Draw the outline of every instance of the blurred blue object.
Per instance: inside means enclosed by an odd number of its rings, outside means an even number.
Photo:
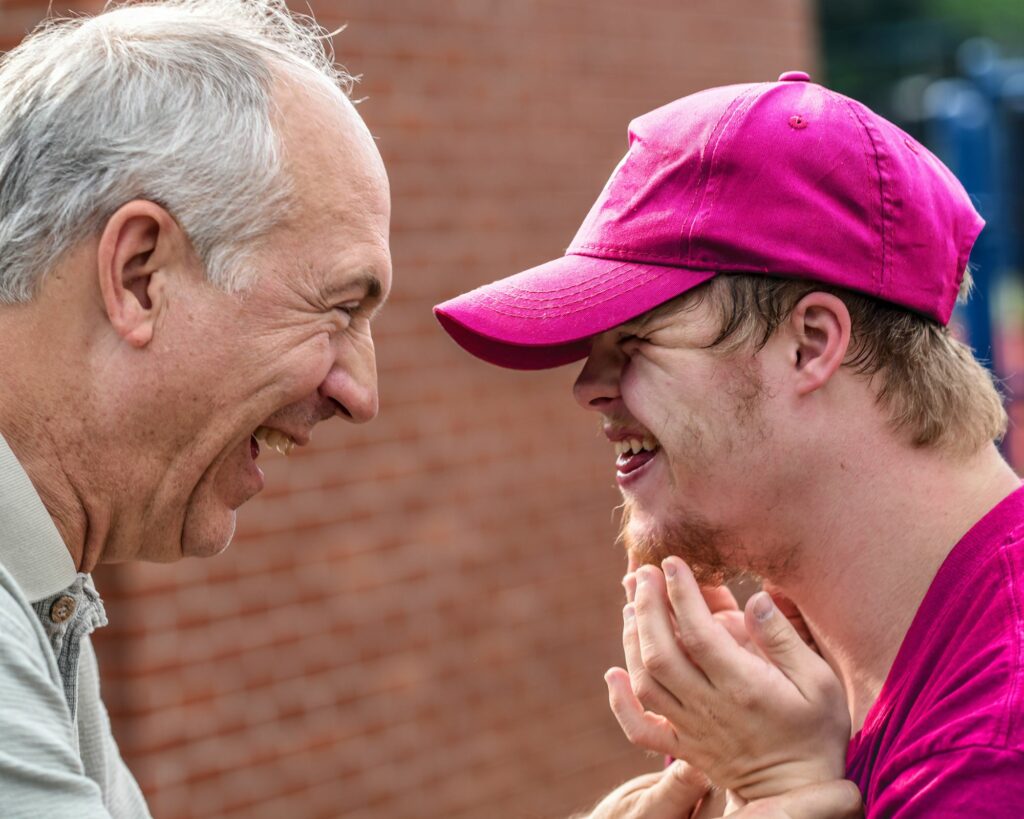
[[[971,345],[980,358],[991,362],[998,375],[999,359],[993,352],[993,301],[1003,278],[1021,270],[1022,249],[1021,245],[1022,185],[1021,172],[1024,144],[1024,59],[1003,59],[995,43],[983,37],[966,40],[957,51],[957,63],[962,77],[935,80],[924,88],[920,107],[925,141],[961,180],[987,223],[972,255],[972,268],[976,285],[975,297],[959,312]]]

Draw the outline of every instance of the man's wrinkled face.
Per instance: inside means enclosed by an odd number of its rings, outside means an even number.
[[[573,391],[583,407],[601,412],[603,429],[613,446],[616,458],[616,478],[624,499],[622,538],[633,562],[655,563],[672,554],[687,560],[703,583],[718,580],[771,559],[756,541],[750,522],[759,505],[772,502],[775,492],[764,490],[762,470],[772,458],[772,437],[765,413],[766,391],[756,355],[750,350],[731,352],[706,348],[719,332],[717,312],[701,301],[671,303],[597,337]]]
[[[279,99],[286,171],[292,179],[292,202],[282,222],[262,241],[251,258],[252,284],[242,293],[223,293],[198,278],[193,290],[179,295],[164,332],[165,358],[184,362],[188,370],[169,406],[165,424],[175,430],[180,443],[159,487],[154,521],[164,521],[164,530],[141,556],[155,561],[218,553],[229,543],[235,527],[235,510],[263,488],[263,475],[257,463],[261,450],[271,447],[284,453],[307,443],[316,424],[336,416],[352,422],[370,421],[378,407],[376,368],[370,322],[391,288],[391,265],[388,244],[390,208],[387,177],[372,139],[350,103],[292,91]]]

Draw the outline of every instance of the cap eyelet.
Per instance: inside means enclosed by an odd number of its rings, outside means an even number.
[[[794,115],[789,118],[788,123],[791,127],[798,130],[806,128],[808,124],[807,120],[799,115]]]

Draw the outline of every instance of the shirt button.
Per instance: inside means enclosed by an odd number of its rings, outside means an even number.
[[[76,608],[76,602],[73,597],[65,595],[55,600],[50,609],[50,619],[55,623],[62,623],[69,619],[74,613]]]
[[[778,79],[779,82],[810,82],[810,77],[808,73],[801,71],[788,71],[781,74]]]

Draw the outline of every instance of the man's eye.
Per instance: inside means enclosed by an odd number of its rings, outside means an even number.
[[[348,302],[334,306],[334,310],[344,313],[348,318],[352,318],[358,313],[361,306],[359,302]]]

